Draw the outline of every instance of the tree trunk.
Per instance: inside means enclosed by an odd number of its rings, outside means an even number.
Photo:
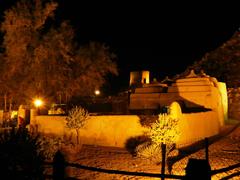
[[[77,145],[79,145],[79,130],[77,128],[76,130],[77,138],[76,136],[77,140],[76,138],[77,142]]]
[[[12,108],[12,97],[10,97],[9,102],[9,111],[11,114]]]
[[[68,104],[68,93],[66,91],[65,96],[65,103]]]
[[[63,95],[59,94],[59,104],[63,103],[62,102],[62,96]]]
[[[8,95],[4,94],[4,110],[6,113],[7,109],[7,96]]]

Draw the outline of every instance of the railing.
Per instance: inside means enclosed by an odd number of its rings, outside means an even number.
[[[79,164],[65,162],[64,156],[62,155],[60,151],[59,151],[55,154],[54,161],[51,163],[46,163],[46,165],[50,165],[53,167],[53,171],[52,178],[55,179],[64,179],[65,177],[65,168],[67,167],[71,167],[81,169],[98,172],[112,174],[116,174],[132,176],[152,177],[157,178],[161,178],[161,180],[164,180],[165,178],[172,179],[183,179],[187,180],[199,176],[198,174],[197,176],[190,171],[186,171],[186,176],[181,175],[165,174],[166,158],[166,145],[162,143],[162,160],[161,173],[157,173],[137,172],[133,172],[118,170],[113,170],[87,166]],[[208,139],[205,140],[206,146],[206,160],[205,158],[206,163],[205,164],[209,165],[208,162]],[[205,175],[205,177],[209,177],[210,180],[211,178],[211,172],[208,170],[211,168],[205,170],[208,172],[203,172],[201,173]],[[189,167],[192,165],[188,165],[187,169],[191,170],[192,167]]]
[[[225,168],[211,170],[211,168],[209,164],[209,160],[208,145],[212,143],[220,137],[214,137],[214,139],[210,139],[206,138],[200,149],[203,149],[203,145],[205,145],[205,153],[202,152],[201,159],[189,159],[189,156],[186,160],[188,159],[188,163],[185,169],[185,175],[177,175],[176,170],[172,175],[170,170],[170,174],[165,174],[165,166],[169,167],[169,157],[166,164],[166,145],[162,144],[162,159],[161,170],[159,166],[159,173],[136,172],[132,172],[119,170],[106,169],[97,167],[92,167],[79,164],[75,163],[70,163],[66,162],[63,156],[59,150],[55,155],[54,161],[50,163],[45,163],[45,165],[50,165],[53,170],[52,175],[45,176],[54,179],[62,179],[66,176],[65,173],[65,168],[69,167],[91,171],[99,172],[101,173],[116,174],[130,176],[149,177],[158,178],[164,180],[165,178],[170,179],[182,179],[186,180],[199,178],[199,176],[205,175],[203,179],[211,179],[211,177],[216,177],[223,180],[232,178],[240,175],[240,163],[235,161],[234,160],[235,164],[231,162],[225,161]],[[173,163],[177,162],[177,161],[181,160],[181,152],[177,157]],[[1,128],[1,131],[9,131],[13,128]],[[186,150],[183,154],[189,154]],[[181,173],[183,169],[183,166],[181,166]],[[191,154],[197,151],[194,151],[189,153]],[[69,177],[66,179],[75,179]],[[234,153],[238,153],[238,151],[234,151]],[[220,157],[219,161],[221,161]],[[196,145],[193,146],[196,147]]]
[[[113,174],[125,175],[132,176],[151,177],[159,178],[163,179],[167,178],[172,179],[182,179],[185,177],[180,175],[162,174],[155,173],[137,172],[133,172],[118,170],[114,170],[99,168],[95,167],[85,166],[80,164],[72,163],[64,163],[62,167],[58,167],[60,166],[53,163],[46,163],[46,165],[52,165],[53,167],[53,176],[52,174],[53,179],[64,179],[65,173],[64,174],[65,170],[63,170],[67,167],[72,167],[87,170],[104,173]]]
[[[60,151],[55,154],[54,161],[51,163],[46,163],[46,165],[48,165],[52,166],[53,170],[53,174],[47,177],[54,179],[62,179],[66,178],[65,170],[68,166],[69,167],[91,171],[110,174],[114,174],[130,176],[143,177],[147,177],[158,178],[162,180],[166,179],[182,179],[186,180],[199,179],[210,180],[212,176],[213,176],[239,168],[240,168],[240,163],[235,164],[228,167],[223,168],[215,170],[211,170],[211,168],[208,161],[209,161],[208,152],[208,145],[209,143],[207,137],[204,142],[205,142],[205,159],[189,159],[187,165],[185,169],[187,174],[183,175],[165,174],[165,168],[166,162],[165,164],[166,156],[166,145],[162,144],[162,160],[161,173],[134,172],[125,171],[119,170],[106,169],[97,167],[92,167],[79,164],[75,163],[71,163],[65,162],[64,156],[62,155]],[[235,172],[232,174],[227,176],[227,177],[221,179],[229,179],[233,177],[238,176],[240,175],[240,172]],[[67,179],[74,179],[76,178],[67,177]]]

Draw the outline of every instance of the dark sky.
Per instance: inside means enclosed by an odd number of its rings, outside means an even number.
[[[130,70],[150,70],[152,77],[156,77],[161,80],[167,75],[172,76],[185,70],[186,67],[202,57],[206,53],[216,48],[229,39],[240,26],[240,17],[238,11],[234,11],[234,4],[222,4],[220,9],[219,3],[214,5],[204,4],[177,3],[172,1],[167,4],[160,1],[137,1],[130,3],[126,1],[88,1],[86,2],[78,0],[58,0],[59,4],[59,9],[56,18],[65,19],[69,19],[76,30],[77,38],[80,43],[85,43],[89,41],[99,41],[107,44],[117,56],[120,75],[116,78],[112,79],[112,89],[128,85]],[[3,4],[4,0],[0,0]]]
[[[72,20],[73,26],[77,28],[78,37],[81,42],[92,40],[104,42],[118,55],[118,63],[120,71],[120,76],[114,80],[123,85],[128,84],[130,70],[151,70],[151,76],[162,80],[166,75],[172,76],[185,70],[186,67],[202,57],[205,53],[214,49],[230,38],[233,34],[240,26],[240,17],[238,12],[233,10],[234,4],[220,6],[216,5],[210,6],[210,4],[177,4],[173,2],[162,4],[152,1],[143,1],[132,3],[128,3],[124,1],[116,1],[111,3],[107,1],[83,3],[73,0],[60,0],[61,13],[68,19]],[[114,86],[118,87],[115,82]]]

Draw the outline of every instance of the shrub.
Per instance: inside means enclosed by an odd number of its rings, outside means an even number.
[[[0,135],[0,161],[1,177],[4,177],[6,179],[44,179],[44,170],[43,166],[44,158],[39,150],[38,136],[32,136],[28,133],[26,129],[18,129],[16,132],[13,128],[11,132],[4,131]]]
[[[157,159],[155,158],[161,159],[161,143],[166,144],[166,155],[168,155],[175,147],[176,142],[179,137],[180,133],[178,127],[178,119],[173,118],[171,115],[165,114],[159,114],[159,116],[155,123],[152,124],[149,133],[150,141],[140,145],[136,148],[136,152],[137,156],[151,159],[152,158]]]
[[[180,131],[179,133],[178,123],[178,119],[173,118],[171,115],[165,114],[160,114],[157,121],[151,126],[150,133],[150,137],[153,143],[155,143],[159,145],[163,143],[164,144],[168,145],[175,144],[179,137]]]
[[[84,126],[86,122],[89,118],[89,116],[88,111],[81,107],[76,106],[75,108],[74,106],[74,108],[70,110],[69,114],[66,118],[67,123],[66,124],[67,128],[72,129],[74,129],[76,132],[76,136],[77,144],[79,144],[79,130],[84,127]]]
[[[150,140],[148,136],[144,135],[140,136],[138,136],[129,138],[125,144],[125,148],[133,155],[135,156],[136,155],[136,151],[135,150],[137,146],[144,143],[144,142],[148,142]]]
[[[141,158],[145,158],[150,160],[154,162],[158,162],[161,158],[162,154],[161,153],[161,146],[158,145],[151,142],[152,141],[147,141],[149,142],[146,142],[137,146],[136,151],[137,156]]]
[[[45,136],[41,135],[43,136],[39,136],[38,141],[37,141],[39,145],[38,152],[42,154],[46,160],[52,161],[55,154],[60,148],[61,144],[62,144],[61,139],[53,136]]]

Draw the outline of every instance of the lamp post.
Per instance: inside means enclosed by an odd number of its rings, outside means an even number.
[[[35,99],[34,102],[34,104],[37,109],[37,114],[40,115],[40,109],[39,108],[43,105],[43,101],[40,99]]]
[[[100,95],[100,90],[95,90],[95,92],[94,92],[96,96]]]

